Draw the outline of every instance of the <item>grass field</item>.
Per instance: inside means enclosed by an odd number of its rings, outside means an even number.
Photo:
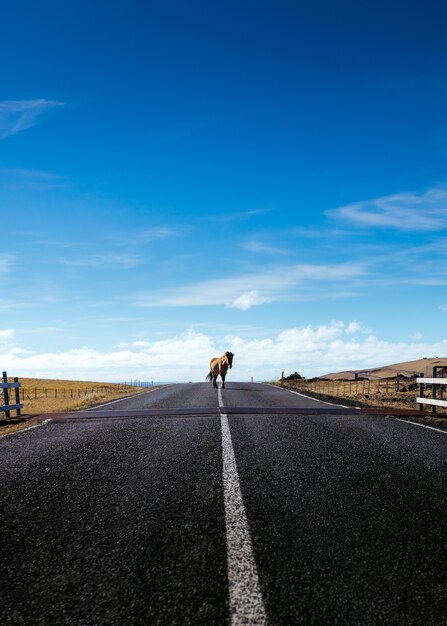
[[[22,386],[20,390],[20,401],[24,404],[22,415],[30,415],[58,412],[63,412],[88,408],[106,402],[128,396],[150,391],[156,388],[139,387],[122,384],[82,381],[48,379],[20,378]],[[2,425],[2,418],[6,415],[0,412],[0,435],[10,433],[27,426],[26,424],[16,425]],[[10,404],[14,404],[14,390],[10,389]],[[3,404],[3,397],[0,395],[0,404]],[[15,417],[15,411],[12,411],[10,417]]]
[[[24,405],[23,413],[42,413],[74,410],[87,408],[103,402],[147,391],[147,388],[121,384],[83,381],[44,379],[20,378],[21,385],[20,398]]]
[[[399,384],[399,390],[397,390],[396,379],[383,379],[381,380],[366,380],[354,381],[350,380],[300,381],[285,381],[284,386],[306,393],[306,391],[337,399],[348,400],[370,406],[375,406],[381,408],[417,409],[416,399],[419,395],[419,389],[409,390],[410,380],[401,380]],[[438,399],[445,399],[446,391],[439,388],[438,393]],[[428,384],[425,391],[425,397],[431,397],[431,390]],[[439,418],[446,413],[444,409],[438,409]]]

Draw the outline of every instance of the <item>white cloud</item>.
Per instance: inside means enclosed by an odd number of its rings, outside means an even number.
[[[56,107],[63,106],[64,103],[56,101],[41,99],[33,100],[9,101],[0,101],[0,138],[6,138],[35,125],[39,116],[49,109]]]
[[[370,227],[391,228],[403,231],[437,231],[447,227],[447,187],[439,186],[428,189],[425,193],[400,193],[350,204],[336,209],[327,211],[328,216],[345,221],[357,226]]]
[[[8,339],[13,337],[15,332],[13,329],[6,329],[4,330],[0,330],[0,339]]]
[[[127,342],[120,342],[117,347],[120,348],[128,348],[132,347],[143,348],[148,348],[152,346],[153,345],[151,342],[142,340],[137,340],[139,341]]]
[[[353,334],[360,333],[364,334],[368,334],[372,331],[371,330],[367,328],[362,326],[359,322],[355,321],[351,321],[348,325],[345,330],[346,334],[350,335]]]
[[[209,359],[229,350],[235,353],[234,367],[231,373],[231,380],[249,380],[251,376],[258,380],[277,379],[283,370],[287,372],[297,371],[307,377],[324,374],[332,371],[353,370],[416,359],[429,355],[447,355],[447,338],[442,338],[436,343],[414,341],[410,343],[384,341],[373,335],[354,335],[352,322],[334,321],[324,325],[289,328],[276,335],[249,339],[234,335],[219,338],[192,331],[160,341],[140,341],[128,343],[122,342],[120,349],[103,352],[86,347],[59,352],[28,354],[15,348],[0,354],[2,364],[12,375],[65,378],[75,378],[87,380],[126,380],[130,379],[168,381],[203,381],[208,371]]]
[[[202,282],[184,286],[174,289],[145,294],[136,294],[133,299],[133,305],[150,307],[161,306],[178,307],[214,305],[238,306],[238,302],[242,304],[252,301],[252,305],[286,298],[291,296],[312,299],[316,297],[332,297],[334,284],[346,282],[351,286],[353,280],[363,275],[365,271],[363,265],[358,263],[347,263],[335,265],[303,265],[281,266],[264,272]],[[300,294],[293,293],[298,289],[302,290]],[[256,295],[248,298],[247,293]],[[330,289],[326,288],[329,282]],[[323,284],[325,289],[321,291]]]
[[[441,310],[447,312],[447,303],[440,305],[439,308]]]
[[[230,304],[228,306],[239,309],[245,311],[256,305],[257,305],[271,301],[268,298],[260,296],[256,290],[252,290],[244,293],[238,297]]]

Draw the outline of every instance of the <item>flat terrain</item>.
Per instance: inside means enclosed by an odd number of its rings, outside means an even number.
[[[109,417],[104,417],[104,408],[0,439],[1,550],[0,624],[264,624],[419,624],[438,625],[447,623],[446,529],[447,525],[446,433],[398,420],[357,414],[271,386],[232,382],[223,390],[214,390],[210,384],[174,385],[110,405]]]
[[[53,411],[63,411],[87,408],[99,403],[140,392],[143,388],[122,384],[87,381],[46,379],[20,378],[22,386],[20,392],[21,400],[24,404],[24,413],[41,413]]]
[[[22,410],[22,415],[29,415],[60,411],[70,411],[84,409],[115,399],[126,397],[130,395],[148,391],[147,388],[123,384],[73,380],[53,379],[21,378],[20,401],[24,406]],[[23,429],[27,424],[5,424],[4,421],[6,417],[5,413],[0,413],[0,436]],[[10,390],[10,400],[15,402],[14,390]],[[11,417],[16,418],[16,411],[11,411]],[[4,403],[2,394],[0,403]],[[10,377],[9,382],[14,381]],[[154,390],[153,386],[148,390]]]

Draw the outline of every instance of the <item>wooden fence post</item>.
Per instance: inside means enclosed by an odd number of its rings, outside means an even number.
[[[438,385],[434,384],[432,386],[432,399],[435,400],[437,399],[437,386]],[[437,367],[433,367],[432,376],[434,379],[437,375]],[[434,405],[432,405],[432,413],[436,413],[436,406]]]
[[[9,405],[9,393],[7,388],[5,387],[3,390],[4,403],[5,407]],[[7,376],[7,372],[5,371],[4,370],[2,378],[4,383],[8,383]],[[5,410],[6,419],[10,418],[10,412],[8,409],[6,412]]]
[[[419,383],[419,396],[420,398],[424,398],[425,392],[425,387],[424,383]],[[420,403],[419,407],[421,412],[422,411],[424,410],[424,406],[423,403]],[[423,377],[423,373],[421,373],[421,378]]]
[[[17,387],[15,389],[15,403],[18,405],[20,405],[20,389],[21,388]],[[18,417],[19,416],[21,415],[21,411],[20,407],[16,409],[16,413]],[[19,381],[18,377],[14,377],[14,383],[18,383]]]

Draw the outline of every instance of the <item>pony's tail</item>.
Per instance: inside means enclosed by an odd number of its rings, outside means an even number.
[[[212,372],[210,371],[206,378],[207,381],[211,382],[213,378]]]

